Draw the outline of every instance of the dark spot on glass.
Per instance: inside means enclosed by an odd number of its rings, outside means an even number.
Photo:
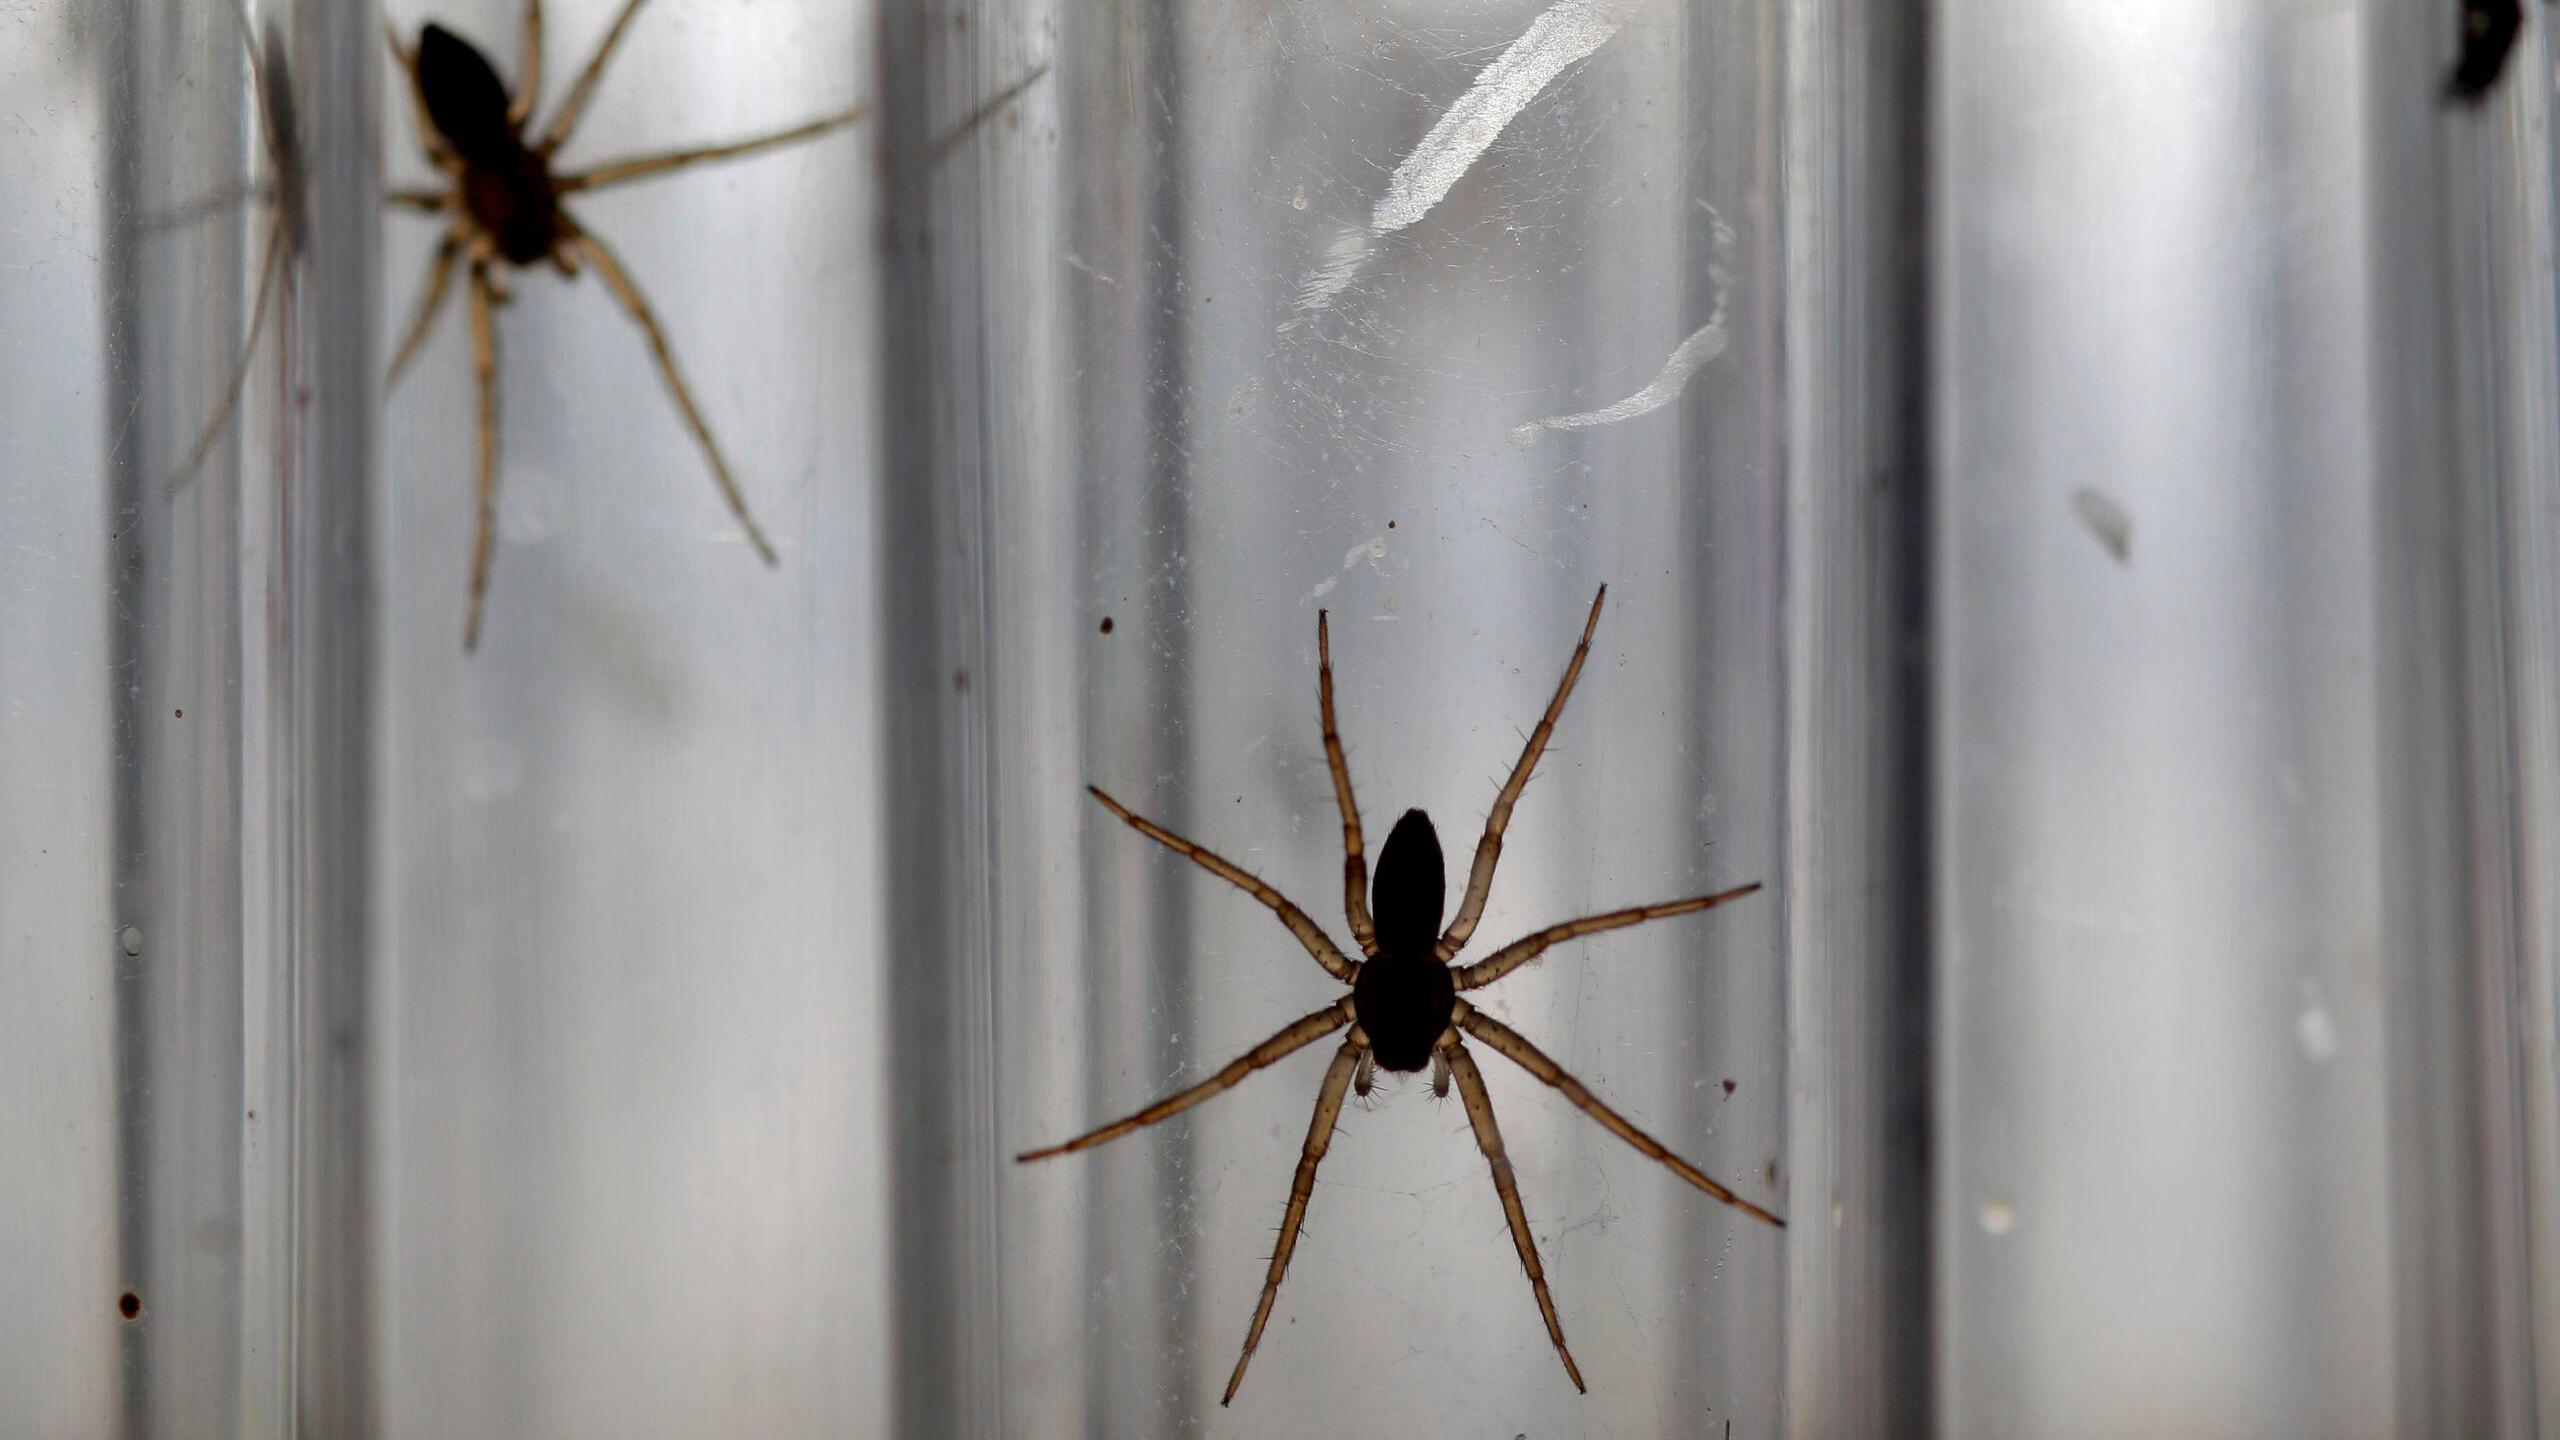
[[[1099,626],[1099,633],[1106,636],[1114,633],[1115,623],[1113,617],[1107,615],[1101,618]]]
[[[183,708],[174,710],[174,717],[178,719],[183,719],[184,715]]]
[[[1780,1173],[1778,1160],[1774,1157],[1765,1162],[1764,1173],[1767,1183],[1773,1186],[1778,1185]]]
[[[1737,1082],[1732,1079],[1728,1078],[1721,1082],[1723,1092],[1729,1096],[1734,1093],[1737,1087]]]
[[[144,1310],[141,1298],[136,1291],[128,1290],[121,1294],[117,1303],[120,1315],[127,1321],[137,1320]]]
[[[1392,530],[1397,529],[1397,523],[1394,519],[1390,519],[1387,523],[1387,529]]]
[[[964,694],[968,692],[969,686],[968,672],[964,669],[955,670],[954,683],[955,692]]]

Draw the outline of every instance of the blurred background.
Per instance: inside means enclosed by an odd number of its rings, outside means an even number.
[[[597,277],[522,272],[502,312],[498,549],[480,648],[463,651],[476,437],[469,330],[456,303],[393,394],[381,382],[437,233],[381,193],[434,182],[375,12],[321,1],[32,0],[0,11],[0,1201],[0,1433],[13,1435],[1293,1435],[1350,1428],[1478,1435],[2560,1435],[2560,428],[2549,16],[2532,6],[2504,80],[2477,106],[2443,103],[2460,15],[2440,0],[2261,6],[1635,0],[655,1],[639,10],[562,165],[741,137],[869,101],[855,128],[573,201],[643,286],[781,564],[747,547],[633,328]],[[1088,783],[1260,872],[1339,935],[1337,824],[1315,717],[1315,614],[1330,610],[1342,724],[1372,841],[1420,805],[1459,867],[1602,582],[1610,602],[1575,699],[1515,821],[1477,952],[1564,917],[1761,880],[1748,901],[1559,948],[1485,1003],[1678,1152],[1791,1221],[1781,1234],[1699,1196],[1500,1059],[1483,1062],[1587,1397],[1555,1362],[1462,1111],[1405,1078],[1345,1112],[1273,1319],[1234,1407],[1220,1411],[1325,1062],[1310,1050],[1180,1119],[1082,1156],[1012,1163],[1201,1076],[1339,991],[1261,908],[1110,820]],[[521,75],[515,0],[392,6],[401,35],[433,18]],[[544,71],[554,103],[621,7],[551,0]]]

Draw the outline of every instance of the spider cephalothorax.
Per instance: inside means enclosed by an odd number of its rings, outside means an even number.
[[[1445,900],[1443,855],[1427,813],[1413,808],[1401,817],[1382,847],[1370,895],[1376,944],[1371,958],[1359,967],[1353,986],[1354,1011],[1378,1067],[1395,1072],[1414,1072],[1428,1066],[1455,1010],[1456,992],[1448,967],[1434,954]],[[1445,1074],[1435,1077],[1435,1089],[1446,1094]],[[1363,1094],[1369,1087],[1355,1078]]]
[[[654,311],[612,250],[568,211],[566,197],[711,161],[733,158],[812,138],[860,118],[869,107],[856,107],[781,131],[731,143],[661,153],[565,172],[554,165],[642,0],[627,0],[547,127],[528,130],[539,95],[543,28],[540,0],[526,0],[521,88],[512,94],[479,49],[438,24],[425,25],[414,51],[392,33],[390,43],[408,78],[425,156],[449,181],[441,188],[394,190],[393,204],[447,218],[419,304],[390,362],[390,383],[396,384],[440,311],[458,265],[467,263],[475,369],[479,385],[477,515],[464,646],[475,647],[494,546],[497,485],[497,356],[494,311],[510,294],[497,270],[549,263],[570,276],[591,265],[645,337],[662,379],[709,464],[724,500],[753,547],[769,566],[778,555],[759,527],[680,371]]]
[[[1511,813],[1556,725],[1586,658],[1607,592],[1596,595],[1579,642],[1549,705],[1490,811],[1457,914],[1441,929],[1446,877],[1437,835],[1423,810],[1407,810],[1390,833],[1372,878],[1334,708],[1327,616],[1319,615],[1319,702],[1324,744],[1344,830],[1344,912],[1363,961],[1347,958],[1308,915],[1270,886],[1222,857],[1129,811],[1096,787],[1091,793],[1120,820],[1250,894],[1277,916],[1325,971],[1351,988],[1348,994],[1288,1026],[1208,1079],[1072,1141],[1019,1156],[1028,1162],[1087,1149],[1181,1113],[1316,1040],[1348,1030],[1322,1083],[1257,1308],[1221,1403],[1232,1401],[1271,1313],[1348,1089],[1368,1094],[1373,1069],[1432,1070],[1435,1095],[1456,1084],[1551,1340],[1576,1390],[1586,1388],[1563,1335],[1486,1088],[1462,1035],[1479,1041],[1558,1090],[1630,1145],[1720,1201],[1775,1227],[1785,1222],[1708,1177],[1627,1121],[1520,1034],[1460,997],[1490,984],[1566,940],[1720,905],[1759,890],[1757,882],[1702,896],[1598,914],[1546,927],[1462,968],[1450,963],[1471,937],[1486,904]]]

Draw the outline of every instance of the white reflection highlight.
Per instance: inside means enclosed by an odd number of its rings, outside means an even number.
[[[1623,1],[1561,0],[1539,15],[1526,32],[1480,73],[1470,89],[1448,110],[1394,172],[1372,215],[1371,231],[1379,236],[1391,234],[1420,221],[1434,208],[1516,116],[1568,67],[1592,54],[1620,29]]]
[[[1724,353],[1730,340],[1726,324],[1731,275],[1730,257],[1736,239],[1733,229],[1702,202],[1711,219],[1714,251],[1709,273],[1714,298],[1709,320],[1676,347],[1654,378],[1641,389],[1615,403],[1593,410],[1554,416],[1526,423],[1509,431],[1510,442],[1524,447],[1534,442],[1541,432],[1588,429],[1636,418],[1665,406],[1678,397],[1698,370]]]
[[[1374,239],[1399,232],[1425,218],[1510,123],[1569,67],[1591,55],[1620,30],[1626,0],[1558,0],[1477,76],[1466,93],[1447,110],[1393,172],[1365,230],[1346,225],[1328,247],[1326,258],[1300,285],[1295,307],[1303,312],[1328,310],[1364,266]]]

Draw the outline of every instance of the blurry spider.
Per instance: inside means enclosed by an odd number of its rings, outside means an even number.
[[[2475,104],[2483,101],[2498,79],[2519,36],[2523,22],[2521,0],[2457,0],[2461,16],[2461,47],[2455,68],[2449,75],[2444,90],[2448,99]]]
[[[298,121],[282,36],[271,17],[261,29],[253,27],[245,10],[235,6],[261,117],[263,138],[272,178],[268,184],[239,189],[190,206],[165,222],[173,225],[202,219],[252,196],[272,196],[274,208],[250,305],[250,325],[222,388],[194,445],[164,484],[169,493],[178,491],[200,469],[241,400],[255,351],[270,312],[269,300],[280,280],[286,288],[281,306],[290,314],[293,298],[292,274],[308,245],[308,226]],[[280,327],[290,334],[290,321]]]
[[[728,507],[767,566],[778,564],[776,551],[758,525],[682,375],[654,312],[614,253],[565,209],[565,197],[807,140],[860,119],[871,108],[864,104],[778,132],[715,146],[691,148],[600,164],[575,172],[555,172],[552,159],[572,134],[613,52],[644,0],[627,0],[550,122],[537,136],[527,131],[540,92],[543,27],[540,0],[526,0],[521,89],[511,97],[482,52],[438,24],[426,24],[413,51],[392,31],[389,44],[407,75],[424,155],[451,183],[443,188],[393,190],[388,201],[405,209],[452,217],[439,240],[416,311],[393,354],[387,386],[395,386],[441,308],[458,262],[467,261],[475,367],[479,385],[477,514],[464,649],[476,648],[494,544],[497,486],[497,356],[493,315],[511,295],[496,266],[524,268],[548,261],[569,277],[590,263],[649,343],[657,369],[703,453]]]
[[[1556,691],[1491,809],[1457,914],[1436,936],[1445,899],[1444,857],[1426,812],[1408,809],[1391,830],[1371,879],[1365,860],[1361,825],[1335,716],[1327,615],[1318,614],[1319,699],[1323,741],[1343,826],[1345,916],[1366,963],[1348,959],[1309,916],[1269,885],[1220,856],[1135,814],[1097,787],[1090,793],[1121,821],[1251,895],[1275,914],[1319,965],[1351,993],[1289,1025],[1208,1079],[1071,1141],[1017,1156],[1024,1163],[1089,1149],[1181,1113],[1305,1046],[1349,1027],[1321,1086],[1259,1302],[1220,1404],[1232,1402],[1270,1316],[1348,1089],[1368,1096],[1378,1068],[1405,1073],[1431,1067],[1433,1095],[1444,1099],[1454,1081],[1491,1176],[1547,1331],[1576,1391],[1588,1390],[1565,1340],[1484,1082],[1461,1031],[1558,1090],[1628,1144],[1718,1200],[1774,1227],[1785,1221],[1711,1179],[1606,1105],[1529,1040],[1458,996],[1491,984],[1567,940],[1715,907],[1760,890],[1758,881],[1708,895],[1607,912],[1548,926],[1461,968],[1450,963],[1471,937],[1486,905],[1510,816],[1565,707],[1590,648],[1607,593],[1602,586]]]

